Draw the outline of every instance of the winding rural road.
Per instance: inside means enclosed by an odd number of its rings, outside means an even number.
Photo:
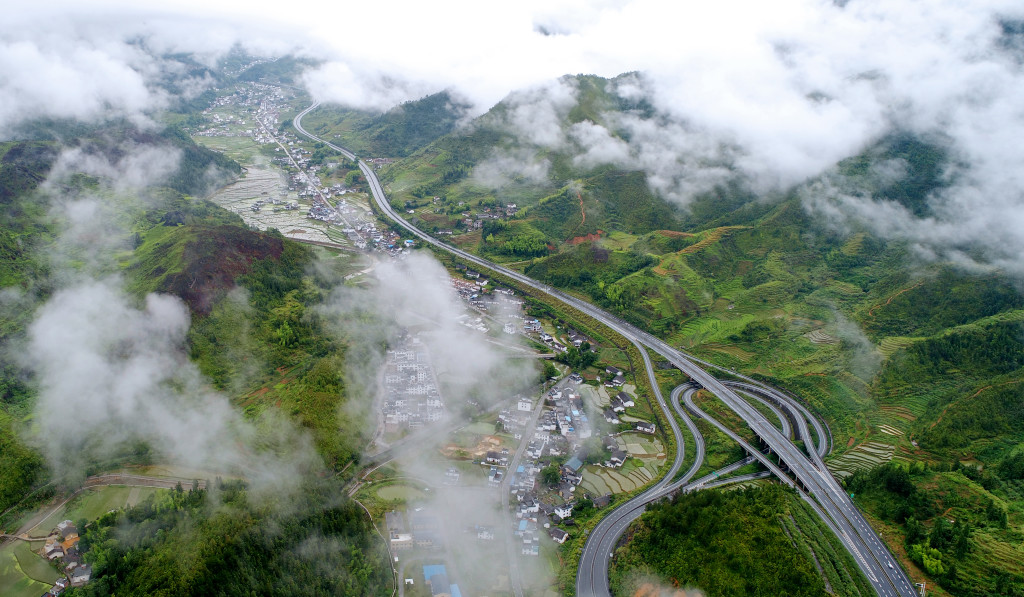
[[[544,293],[597,320],[633,343],[649,347],[689,376],[695,382],[713,393],[746,422],[751,429],[788,470],[788,474],[772,460],[748,444],[748,451],[783,482],[797,488],[849,551],[878,594],[887,597],[916,597],[917,593],[896,560],[866,522],[847,495],[825,467],[817,450],[810,450],[810,457],[802,451],[757,409],[700,366],[717,367],[686,354],[656,337],[580,299],[514,271],[442,242],[425,233],[401,217],[391,206],[380,182],[371,167],[351,152],[309,133],[302,128],[300,119],[318,106],[317,101],[294,118],[294,127],[300,134],[320,142],[357,162],[379,209],[396,224],[424,242],[450,253],[474,265],[500,274],[538,292]],[[577,579],[577,594],[584,597],[603,597],[607,595],[607,571],[597,575],[593,572],[599,549],[602,554],[606,539],[596,540],[592,534],[582,556],[591,562],[589,577],[594,579],[589,586]],[[673,477],[682,461],[683,436],[663,399],[657,396],[678,443],[675,469],[666,478]],[[664,489],[664,479],[642,495],[643,499],[660,497],[656,490]],[[766,388],[754,380],[746,378],[754,386],[769,393],[783,393]],[[635,497],[608,516],[614,516],[618,510],[643,500]],[[581,557],[580,573],[587,575]],[[646,350],[640,349],[645,361],[649,361]],[[657,395],[657,384],[653,384]]]

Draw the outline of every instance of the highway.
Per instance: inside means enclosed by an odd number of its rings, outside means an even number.
[[[465,261],[500,274],[536,291],[546,294],[592,317],[635,344],[648,346],[686,374],[695,382],[713,393],[742,418],[788,469],[793,478],[757,449],[751,453],[784,483],[799,487],[854,558],[879,595],[915,597],[917,593],[897,562],[863,518],[850,499],[824,466],[818,450],[810,449],[810,457],[796,446],[760,412],[723,383],[701,367],[696,360],[658,338],[582,300],[514,271],[442,242],[421,231],[403,218],[392,208],[373,169],[351,152],[308,133],[301,127],[301,118],[317,107],[317,102],[295,117],[294,126],[299,133],[322,143],[357,162],[366,179],[374,200],[381,211],[397,224],[422,241],[457,256]],[[665,411],[680,450],[683,443],[681,432],[659,395],[659,403]],[[577,595],[608,595],[606,586],[580,587],[578,578]],[[580,571],[584,572],[583,558],[603,546],[592,537],[585,548]],[[754,380],[746,378],[761,390],[765,389]],[[645,349],[640,352],[648,360]],[[677,454],[677,462],[681,462],[681,455]],[[808,435],[805,443],[812,444]]]
[[[617,507],[602,519],[589,535],[578,566],[576,592],[578,596],[610,596],[608,573],[609,562],[616,543],[626,528],[644,512],[647,504],[666,495],[695,474],[704,460],[704,445],[703,438],[688,415],[677,407],[677,412],[696,441],[696,457],[692,466],[677,483],[671,482],[682,466],[685,455],[685,441],[676,419],[671,414],[655,377],[653,365],[646,349],[633,341],[640,353],[656,399],[672,429],[676,444],[676,455],[670,468],[657,483],[646,491]]]

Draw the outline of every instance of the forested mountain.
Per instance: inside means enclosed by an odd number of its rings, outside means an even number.
[[[240,172],[237,162],[197,145],[177,128],[145,132],[124,123],[79,129],[84,135],[0,144],[0,282],[4,291],[0,336],[5,352],[0,380],[0,525],[7,531],[19,527],[25,514],[60,492],[74,489],[83,476],[123,465],[147,465],[157,454],[145,440],[107,446],[94,438],[81,440],[86,468],[69,472],[54,462],[39,435],[72,437],[81,430],[75,422],[60,429],[40,428],[34,417],[41,382],[11,351],[24,346],[33,320],[54,296],[82,291],[81,284],[98,284],[122,290],[128,303],[149,314],[153,293],[178,297],[187,310],[185,345],[172,347],[192,362],[208,384],[246,417],[242,423],[269,435],[258,440],[262,450],[281,451],[280,458],[300,458],[288,474],[310,475],[301,493],[253,491],[240,481],[158,495],[124,512],[114,512],[83,528],[81,550],[93,570],[93,583],[73,592],[86,595],[227,594],[383,594],[389,581],[386,555],[363,510],[345,496],[339,481],[317,478],[343,469],[357,458],[365,429],[345,418],[344,342],[326,331],[315,310],[335,281],[328,269],[313,270],[314,252],[274,232],[249,229],[239,217],[198,196]],[[289,424],[310,434],[312,454],[302,454],[305,444],[275,446],[273,436]],[[113,359],[132,358],[113,347]],[[187,375],[168,384],[186,383]]]

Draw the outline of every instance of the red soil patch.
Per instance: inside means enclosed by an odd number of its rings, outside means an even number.
[[[603,233],[603,231],[599,229],[596,233],[580,236],[575,237],[567,241],[568,244],[573,245],[577,245],[586,242],[598,241]]]
[[[283,252],[283,239],[235,226],[224,225],[212,227],[196,227],[193,235],[185,244],[182,257],[183,271],[166,276],[159,289],[182,298],[196,314],[207,315],[216,301],[226,291],[234,287],[236,278],[249,272],[253,261],[271,259],[277,260]]]

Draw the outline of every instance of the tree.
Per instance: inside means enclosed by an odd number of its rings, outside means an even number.
[[[914,517],[909,517],[906,523],[906,537],[905,542],[908,547],[921,542],[926,536],[925,530],[922,524]]]
[[[540,473],[541,481],[546,485],[550,487],[557,487],[561,479],[561,473],[558,466],[554,464],[548,466],[543,468]]]
[[[582,500],[577,501],[574,507],[574,513],[578,516],[585,516],[595,509],[593,501],[587,498],[580,499]]]

